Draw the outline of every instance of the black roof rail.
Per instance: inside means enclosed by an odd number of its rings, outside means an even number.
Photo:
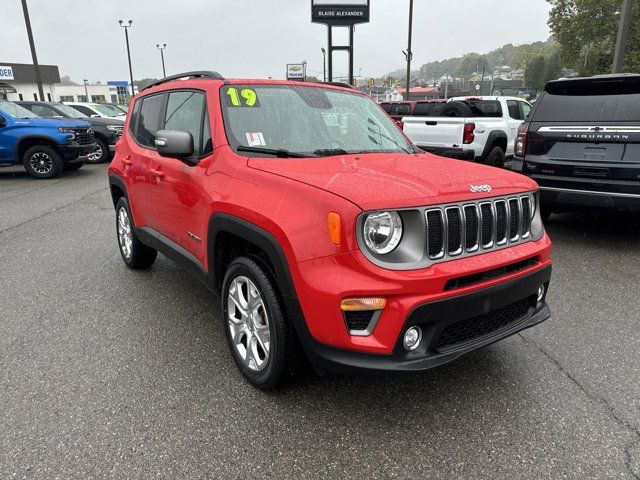
[[[340,87],[352,89],[356,90],[358,89],[354,86],[350,84],[342,82],[330,82],[326,81],[328,82],[315,82],[317,83],[327,85]]]
[[[165,77],[154,83],[145,87],[142,91],[150,88],[156,86],[175,80],[184,79],[198,78],[205,79],[224,80],[224,77],[217,72],[213,71],[191,71],[177,74]]]

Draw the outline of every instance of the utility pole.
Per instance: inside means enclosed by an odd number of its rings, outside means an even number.
[[[125,29],[125,35],[127,51],[128,63],[130,76],[131,86],[131,96],[133,96],[135,92],[133,78],[131,61],[130,50],[128,35],[128,30],[132,25],[132,20],[128,20],[127,24],[124,23],[123,20],[119,20],[119,25]]]
[[[36,81],[41,102],[45,100],[44,95],[40,70],[38,62],[33,36],[31,27],[27,4],[26,0],[22,0],[22,5],[27,32],[30,45],[31,54],[36,76]]]
[[[406,93],[405,91],[406,100],[409,100],[410,92],[410,86],[411,64],[412,56],[413,54],[411,49],[412,43],[412,35],[413,13],[413,0],[409,0],[409,17],[408,40],[408,45],[407,49],[404,53],[406,58],[407,64],[406,87]]]
[[[627,40],[632,13],[632,0],[622,0],[621,13],[613,62],[612,73],[620,73],[622,70],[626,47]]]
[[[327,81],[326,74],[326,49],[323,47],[321,47],[321,51],[323,56],[323,82],[327,83],[325,82]]]
[[[88,91],[87,84],[88,86],[88,81],[87,79],[83,79],[83,82],[85,90],[85,101],[87,102],[91,101],[89,99],[88,93]]]
[[[165,63],[164,58],[163,52],[167,45],[165,42],[162,46],[159,44],[156,45],[158,49],[159,49],[161,54],[162,64],[163,78],[166,77]]]
[[[482,96],[484,88],[484,81],[486,65],[486,59],[483,66],[481,81],[480,79],[480,96]]]

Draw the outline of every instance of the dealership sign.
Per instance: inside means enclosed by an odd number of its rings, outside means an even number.
[[[14,78],[13,71],[11,66],[0,66],[0,80],[14,80]]]
[[[287,64],[287,80],[304,81],[305,77],[305,64]]]
[[[346,0],[342,1],[328,0],[312,0],[312,22],[333,25],[353,25],[359,23],[369,23],[370,13],[369,0]]]

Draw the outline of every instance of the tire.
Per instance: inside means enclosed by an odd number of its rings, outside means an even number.
[[[150,267],[155,261],[157,257],[157,251],[141,242],[136,235],[135,228],[127,201],[125,197],[121,197],[118,201],[116,207],[116,231],[119,249],[120,253],[125,264],[132,269],[145,269]]]
[[[106,162],[109,158],[109,150],[108,146],[105,141],[98,137],[96,137],[97,150],[95,154],[91,154],[87,156],[86,164],[96,164]]]
[[[504,168],[505,160],[505,154],[500,146],[494,146],[491,150],[485,159],[484,163],[487,165],[500,168]]]
[[[543,224],[546,224],[549,220],[552,213],[553,213],[550,207],[545,205],[540,205],[540,210],[541,218],[543,222]]]
[[[67,171],[74,171],[78,170],[82,167],[84,166],[85,162],[76,162],[68,164],[67,163],[64,167],[64,170]]]
[[[280,299],[275,281],[269,270],[261,265],[257,259],[246,257],[239,257],[232,261],[226,272],[222,287],[221,306],[226,338],[233,358],[242,375],[254,386],[262,390],[272,390],[295,378],[300,371],[304,361],[298,339]]]
[[[462,102],[458,101],[450,101],[443,106],[439,114],[444,117],[472,117],[472,111],[470,107],[466,104]]]
[[[37,145],[27,149],[23,156],[23,164],[28,174],[32,177],[39,179],[49,179],[54,178],[60,175],[65,167],[61,156],[56,149],[46,145]]]

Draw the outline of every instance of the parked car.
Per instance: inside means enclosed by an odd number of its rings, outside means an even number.
[[[387,114],[399,125],[401,125],[401,121],[403,117],[412,115],[414,107],[417,102],[411,101],[398,101],[394,102],[382,102],[380,105]]]
[[[119,109],[110,105],[99,103],[68,102],[67,102],[63,102],[84,114],[90,117],[107,118],[117,118],[122,120],[126,120],[126,113]]]
[[[115,145],[122,133],[124,126],[124,121],[116,118],[102,118],[90,117],[71,107],[62,103],[34,101],[18,101],[17,104],[22,106],[42,118],[69,119],[80,119],[89,123],[94,131],[97,146],[96,151],[87,156],[86,163],[101,163],[110,159],[112,154],[115,150]]]
[[[551,213],[587,207],[634,209],[640,208],[640,111],[638,107],[640,100],[640,75],[617,74],[552,81],[548,83],[530,115],[520,129],[515,145],[515,159],[513,168],[536,180],[540,184],[543,216],[548,217]]]
[[[118,245],[124,263],[135,270],[152,266],[159,250],[185,268],[221,298],[221,316],[233,359],[245,378],[260,389],[275,388],[300,369],[305,354],[319,372],[412,372],[432,368],[546,320],[550,314],[545,298],[551,275],[550,242],[540,219],[537,186],[533,180],[509,171],[441,158],[418,150],[368,96],[354,89],[319,84],[265,80],[226,80],[215,72],[190,72],[162,79],[134,97],[125,130],[109,170]]]
[[[22,164],[30,176],[41,179],[57,177],[64,170],[77,170],[84,164],[85,156],[95,151],[96,147],[94,135],[89,123],[79,120],[69,121],[63,120],[43,119],[23,107],[12,102],[0,101],[0,166]]]
[[[443,156],[473,161],[499,167],[504,166],[505,159],[514,157],[513,146],[518,128],[531,109],[530,104],[518,97],[454,97],[434,115],[406,117],[403,120],[403,128],[406,134],[423,150]]]

